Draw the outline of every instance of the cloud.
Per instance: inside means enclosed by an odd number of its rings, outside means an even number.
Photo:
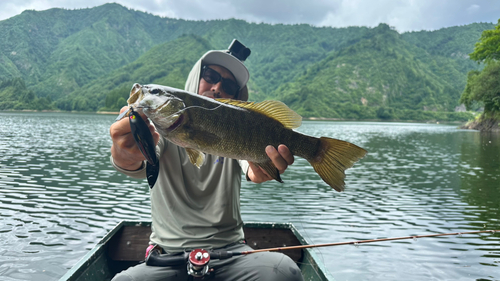
[[[414,21],[417,14],[421,7],[410,2],[405,2],[399,1],[399,5],[394,5],[394,3],[398,1],[386,0],[369,2],[360,0],[344,0],[339,2],[339,4],[336,9],[328,11],[327,15],[319,25],[324,26],[346,27],[349,26],[365,26],[374,27],[381,23],[385,23],[397,26],[404,25],[409,21]]]
[[[328,11],[328,15],[320,25],[325,26],[334,26],[338,27],[355,25],[358,26],[368,26],[372,27],[381,23],[385,23],[396,28],[399,32],[425,30],[434,30],[446,27],[469,24],[475,22],[496,22],[500,14],[500,1],[488,0],[479,1],[463,0],[444,0],[440,1],[430,0],[410,0],[406,1],[394,0],[365,1],[361,0],[341,0],[337,10]],[[474,3],[482,3],[482,6]],[[484,6],[488,7],[487,9],[481,8]]]
[[[25,10],[35,10],[39,11],[54,8],[64,8],[68,9],[83,8],[90,8],[95,6],[102,5],[108,1],[103,0],[99,1],[91,0],[76,0],[72,1],[64,0],[2,0],[0,3],[0,20],[3,20],[12,17],[21,13]]]
[[[416,30],[433,30],[445,27],[468,24],[474,22],[496,22],[500,16],[500,0],[376,0],[250,0],[241,1],[227,0],[114,0],[110,1],[100,0],[1,0],[0,5],[0,21],[20,13],[26,9],[43,10],[56,7],[70,9],[95,7],[108,2],[115,2],[133,9],[165,17],[178,18],[193,20],[206,20],[235,18],[257,23],[261,22],[274,24],[281,23],[288,24],[305,23],[317,26],[345,27],[350,26],[365,26],[374,27],[381,23],[385,23],[395,27],[400,32]]]
[[[158,0],[154,1],[145,1],[140,3],[135,1],[127,1],[134,2],[134,8],[140,7],[144,10],[155,11],[155,13],[164,16],[195,20],[226,19],[233,18],[242,19],[252,22],[279,23],[291,24],[296,23],[319,23],[319,19],[323,18],[332,6],[328,1],[311,1],[305,4],[303,0],[291,0],[287,1],[265,0],[238,1],[224,0],[213,0],[209,1],[197,0],[186,1],[164,0]]]
[[[328,11],[336,9],[338,5],[336,1],[314,1],[292,0],[287,1],[285,6],[284,2],[279,1],[257,0],[251,1],[242,1],[237,10],[238,14],[242,14],[249,18],[253,18],[252,22],[281,23],[289,24],[300,23],[308,23],[314,25],[318,25],[328,15]]]
[[[471,14],[474,13],[478,12],[480,10],[480,6],[475,4],[471,5],[468,9],[467,7],[467,12]]]

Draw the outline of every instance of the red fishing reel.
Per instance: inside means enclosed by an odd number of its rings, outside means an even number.
[[[185,253],[176,255],[162,254],[160,249],[150,246],[146,253],[146,265],[151,266],[159,266],[163,267],[170,266],[178,266],[187,264],[187,270],[188,274],[194,277],[198,280],[213,272],[213,269],[210,269],[209,264],[210,260],[216,260],[227,259],[236,256],[246,254],[247,252],[217,251],[208,251],[204,249],[195,249],[190,252],[185,252]]]
[[[209,268],[208,264],[210,260],[210,253],[207,251],[203,249],[195,249],[189,253],[187,266],[188,274],[195,277],[201,277],[205,276],[208,272]]]

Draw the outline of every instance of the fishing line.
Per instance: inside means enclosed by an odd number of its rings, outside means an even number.
[[[304,234],[303,236],[309,241],[312,243],[310,244],[315,244],[313,240],[310,235],[309,235],[307,230],[303,223],[303,218],[302,216],[298,216],[300,217],[299,223],[301,227]],[[314,252],[318,255],[318,256],[322,263],[322,264],[326,264],[325,261],[324,252],[319,249]],[[315,268],[313,267],[314,270],[319,277],[319,274]]]
[[[301,233],[303,232],[303,236],[306,240],[312,244],[315,244],[313,240],[309,234],[304,224],[305,219],[304,218],[304,212],[301,212],[301,214],[299,214],[299,208],[294,208],[296,213],[295,212],[294,216],[298,217],[298,222],[302,230]],[[325,263],[325,259],[323,251],[319,249],[314,251],[318,256],[318,257],[324,265]],[[290,170],[288,175],[285,175],[291,180],[291,172]],[[319,274],[315,268],[313,266],[313,268],[315,272],[319,277]],[[300,163],[294,163],[296,165]]]
[[[175,113],[174,114],[178,113],[182,111],[184,111],[188,109],[194,108],[198,108],[209,111],[219,109],[217,108],[222,107],[222,104],[221,104],[216,107],[212,108],[207,108],[200,106],[195,106],[195,105],[187,107]]]
[[[216,107],[212,108],[206,108],[201,106],[197,106],[195,105],[184,108],[178,111],[166,116],[165,118],[168,118],[177,114],[182,113],[182,112],[192,108],[197,108],[205,110],[210,111],[218,109],[218,108],[223,106],[223,104],[221,104]],[[148,107],[140,106],[136,106],[135,108],[139,109],[150,108]]]

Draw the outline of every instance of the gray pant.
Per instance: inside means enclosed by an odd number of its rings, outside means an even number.
[[[269,252],[263,252],[240,256],[237,256],[223,260],[210,260],[209,266],[214,269],[211,278],[202,280],[225,280],[229,281],[238,280],[250,280],[299,281],[303,280],[300,270],[293,260],[281,253]],[[169,267],[164,267],[148,266],[143,263],[123,271],[115,276],[111,281],[135,281],[142,280],[146,281],[166,280],[170,281],[191,280],[187,272],[186,265]],[[225,247],[224,250],[236,252],[253,250],[248,245],[242,244]]]

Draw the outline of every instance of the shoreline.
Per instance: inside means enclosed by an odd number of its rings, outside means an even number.
[[[24,109],[26,110],[0,110],[0,113],[4,112],[5,113],[11,112],[16,113],[37,113],[35,112],[44,113],[71,113],[90,114],[114,114],[118,115],[119,113],[120,112],[103,111],[99,111],[95,112],[91,111],[72,111],[52,110],[30,110]]]
[[[415,123],[438,124],[462,124],[461,128],[470,121],[451,121],[429,120],[406,120],[392,119],[388,120],[384,119],[358,119],[338,118],[316,117],[303,117],[303,121],[339,121],[362,122],[390,122],[397,123],[395,122],[408,123]],[[119,112],[109,111],[99,111],[95,112],[79,111],[72,111],[50,110],[40,110],[42,111],[34,110],[0,110],[0,113],[5,112],[12,112],[16,113],[31,112],[54,113],[69,113],[90,114],[113,115],[119,115]]]
[[[94,112],[97,114],[110,115],[119,115],[120,112],[115,112],[103,111]]]
[[[500,120],[496,118],[479,118],[468,122],[460,127],[460,129],[464,129],[475,130],[483,132],[500,132]]]
[[[315,117],[304,117],[303,120],[312,121],[340,121],[363,122],[391,122],[398,123],[396,122],[407,123],[420,123],[433,124],[431,123],[440,124],[465,124],[469,121],[449,121],[427,120],[411,120],[389,119],[349,119],[337,118]]]

